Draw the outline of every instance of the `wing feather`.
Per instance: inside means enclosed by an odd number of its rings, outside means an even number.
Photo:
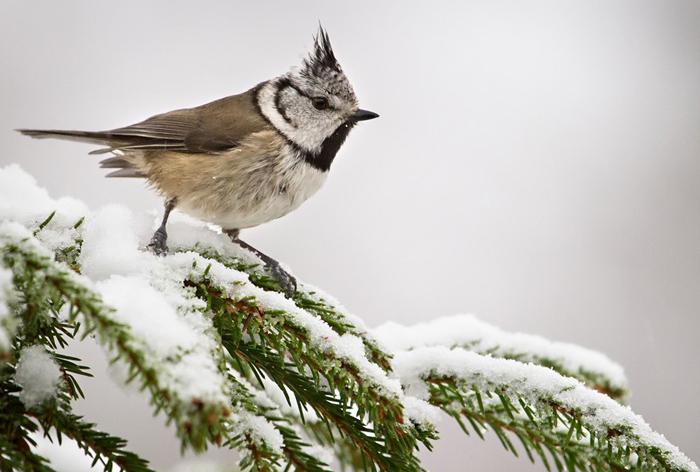
[[[141,122],[128,126],[105,131],[29,130],[18,130],[24,134],[37,138],[52,138],[67,139],[102,144],[108,146],[91,152],[90,154],[101,154],[118,151],[158,151],[163,150],[187,153],[218,153],[235,147],[250,134],[272,127],[259,112],[255,103],[258,86],[244,93],[231,96],[194,108],[176,110],[151,117]]]

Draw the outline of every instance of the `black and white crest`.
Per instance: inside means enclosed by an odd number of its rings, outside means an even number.
[[[316,76],[323,74],[325,69],[341,73],[342,71],[334,54],[328,33],[320,26],[319,31],[314,38],[314,49],[304,61],[304,66],[303,73]]]
[[[314,39],[314,45],[312,50],[304,60],[301,67],[298,72],[300,77],[310,82],[318,84],[323,84],[323,87],[329,94],[338,96],[351,101],[355,101],[355,94],[338,61],[334,53],[328,33],[324,30],[322,26],[319,26],[319,30]]]

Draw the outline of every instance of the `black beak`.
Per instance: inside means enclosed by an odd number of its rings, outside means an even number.
[[[380,116],[376,113],[370,111],[359,109],[352,115],[352,120],[356,122],[361,121],[370,120],[378,117]]]

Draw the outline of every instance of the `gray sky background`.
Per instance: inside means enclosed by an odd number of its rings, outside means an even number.
[[[626,367],[633,389],[632,408],[695,460],[700,460],[700,348],[698,343],[700,294],[700,3],[693,0],[594,0],[422,2],[319,2],[49,1],[4,0],[0,5],[0,165],[18,161],[55,195],[71,194],[95,207],[115,201],[143,211],[159,208],[159,200],[139,181],[104,180],[89,147],[74,143],[29,140],[11,131],[18,127],[105,129],[136,122],[156,113],[198,104],[240,91],[286,71],[304,56],[320,19],[326,27],[363,106],[382,116],[355,129],[338,157],[325,188],[295,213],[246,234],[250,242],[289,264],[298,276],[329,291],[372,326],[390,319],[407,323],[467,311],[506,329],[535,333],[601,350]],[[121,392],[98,370],[99,378],[88,384],[88,401],[80,408],[90,419],[130,439],[131,447],[164,469],[177,461],[178,444],[137,394]],[[424,462],[435,471],[487,470],[492,471],[544,470],[505,453],[494,437],[486,443],[462,434],[445,419],[441,441]],[[78,351],[94,358],[94,347],[81,346]]]

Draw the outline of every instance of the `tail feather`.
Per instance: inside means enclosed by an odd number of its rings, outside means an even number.
[[[103,148],[98,148],[87,153],[90,155],[99,155],[104,154],[111,153],[115,152],[116,148],[110,147],[107,147]]]
[[[102,154],[118,150],[126,151],[147,150],[162,150],[187,151],[187,145],[181,138],[175,139],[162,136],[152,136],[141,132],[137,133],[127,127],[108,131],[55,130],[21,129],[15,130],[24,135],[40,139],[52,138],[104,145],[108,146],[94,151],[89,154]]]
[[[100,161],[100,167],[106,169],[118,169],[107,174],[106,177],[127,177],[142,178],[146,177],[146,174],[134,167],[133,163],[123,156],[119,155],[113,157],[107,158]]]
[[[17,131],[24,135],[34,138],[41,139],[51,138],[68,140],[91,143],[104,144],[109,144],[115,142],[114,135],[108,132],[97,132],[74,130],[49,130],[27,129],[18,129]]]
[[[97,132],[73,130],[48,130],[26,129],[18,129],[17,131],[27,136],[40,139],[53,138],[105,145],[110,146],[92,152],[89,154],[98,154],[118,151],[121,146],[128,142],[113,133],[109,131],[103,132]],[[100,162],[102,168],[111,169],[118,169],[106,175],[106,177],[128,177],[143,178],[147,176],[144,173],[134,167],[132,163],[121,155],[105,159]]]
[[[146,175],[139,171],[135,169],[129,168],[124,168],[109,173],[104,177],[111,178],[117,177],[124,178],[145,178]]]
[[[113,157],[107,158],[100,161],[100,168],[127,168],[132,167],[132,164],[126,159],[122,156],[117,156]]]

